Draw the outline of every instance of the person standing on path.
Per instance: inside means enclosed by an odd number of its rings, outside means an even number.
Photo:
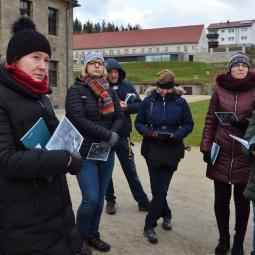
[[[117,144],[119,137],[118,133],[123,125],[124,118],[124,114],[122,113],[118,97],[107,81],[105,75],[105,62],[103,57],[99,52],[91,51],[85,54],[83,71],[76,79],[75,84],[68,89],[66,100],[66,115],[83,136],[84,140],[80,150],[83,160],[83,165],[81,170],[77,176],[82,195],[82,200],[77,212],[77,223],[83,242],[83,247],[87,255],[92,255],[91,246],[102,252],[109,252],[111,247],[108,243],[102,240],[99,231],[100,220],[104,204],[104,197],[111,178],[114,165],[114,146]],[[93,143],[98,143],[102,150],[107,147],[111,147],[107,160],[102,160],[88,159],[87,156]]]
[[[39,119],[43,119],[51,135],[55,130],[59,122],[56,116],[48,95],[51,91],[48,82],[48,70],[51,53],[50,43],[44,35],[37,31],[34,22],[26,17],[21,17],[13,25],[12,30],[13,34],[8,43],[6,55],[6,64],[0,65],[0,255],[44,254],[53,255],[76,255],[81,249],[81,243],[78,231],[75,226],[75,219],[66,177],[67,172],[75,176],[81,168],[82,160],[79,154],[71,153],[65,150],[54,150],[48,151],[41,148],[28,148],[21,142],[21,138],[30,130]]]
[[[200,150],[203,154],[204,160],[207,164],[207,177],[214,181],[214,186],[215,196],[214,207],[217,224],[219,232],[219,242],[215,249],[215,254],[220,255],[226,255],[230,247],[229,219],[230,213],[230,203],[232,188],[234,197],[235,207],[235,232],[231,254],[234,255],[244,255],[243,244],[246,232],[250,209],[250,203],[243,195],[244,190],[248,181],[251,169],[250,162],[245,157],[242,152],[240,143],[232,139],[229,135],[230,134],[240,137],[243,137],[249,122],[247,119],[251,117],[252,109],[252,103],[255,97],[255,74],[249,71],[250,62],[247,56],[240,52],[232,56],[229,61],[226,73],[219,74],[216,78],[216,83],[214,92],[210,101],[209,107],[206,118],[201,143]],[[237,116],[238,120],[230,121],[229,125],[222,125],[216,117],[215,112],[233,112]],[[210,153],[213,143],[217,143],[220,147],[218,155],[214,165],[211,164],[211,158]]]
[[[115,59],[111,58],[106,61],[106,69],[108,73],[108,80],[111,88],[115,90],[120,99],[121,108],[125,115],[125,119],[124,124],[119,132],[120,137],[117,143],[114,148],[117,156],[120,162],[121,166],[129,185],[131,191],[134,198],[138,204],[138,209],[141,211],[148,211],[149,201],[147,196],[144,191],[141,183],[138,176],[134,159],[134,155],[132,151],[130,138],[130,134],[132,130],[132,124],[131,120],[130,115],[137,113],[141,103],[142,102],[132,83],[125,79],[126,73]],[[105,198],[107,202],[106,207],[106,213],[111,215],[116,213],[116,198],[114,194],[114,189],[113,180],[112,177],[107,189]],[[126,102],[124,101],[129,93],[135,98],[133,100]]]
[[[168,70],[162,70],[156,75],[158,76],[156,87],[143,101],[136,118],[135,122],[135,126],[138,132],[143,136],[143,140],[141,148],[141,153],[145,159],[149,170],[152,198],[148,213],[145,220],[144,231],[144,236],[152,243],[157,243],[158,239],[154,229],[157,225],[157,222],[160,217],[164,218],[162,226],[164,230],[172,230],[172,213],[167,201],[167,194],[172,177],[178,166],[179,162],[184,156],[184,146],[183,139],[192,131],[194,124],[190,110],[186,100],[177,93],[177,88],[174,81],[175,76],[174,73]]]

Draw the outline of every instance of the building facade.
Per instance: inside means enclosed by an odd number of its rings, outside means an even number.
[[[209,48],[232,46],[250,47],[255,45],[255,20],[245,20],[241,21],[237,21],[229,22],[231,21],[210,24],[207,29],[208,31],[207,37],[208,39]]]
[[[77,34],[73,35],[73,59],[74,65],[78,66],[82,64],[83,56],[90,50],[94,50],[102,53],[105,58],[114,57],[120,62],[143,61],[147,62],[156,61],[187,60],[193,61],[193,57],[196,52],[208,52],[208,43],[205,30],[204,25],[195,25],[193,26],[171,27],[164,28],[148,29],[133,31],[109,32],[86,34]]]
[[[29,16],[35,22],[37,30],[46,36],[50,42],[52,50],[52,57],[49,66],[49,82],[53,92],[50,96],[53,104],[56,108],[64,106],[66,93],[68,87],[72,81],[72,58],[73,54],[72,49],[73,19],[73,8],[78,6],[78,1],[72,0],[13,0],[0,0],[0,57],[4,58],[8,42],[11,36],[11,26],[13,23],[19,16],[24,15]]]

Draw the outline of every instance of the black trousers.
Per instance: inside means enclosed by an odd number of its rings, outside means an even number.
[[[225,183],[221,182],[216,182],[215,180],[214,184],[215,192],[215,201],[214,206],[217,223],[220,236],[221,239],[229,239],[230,235],[229,230],[230,202],[232,190],[232,185],[233,189],[235,208],[235,241],[242,245],[244,240],[248,222],[250,210],[250,201],[243,196],[243,192],[246,186],[247,185],[236,185],[238,184],[233,185]]]

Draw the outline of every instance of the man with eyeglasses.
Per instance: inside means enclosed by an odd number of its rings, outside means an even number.
[[[124,124],[119,134],[120,137],[118,142],[115,147],[115,151],[122,167],[124,173],[128,182],[131,192],[134,198],[137,202],[139,211],[148,211],[149,201],[147,196],[144,191],[136,170],[136,166],[134,160],[134,155],[131,148],[130,135],[132,128],[132,124],[130,114],[134,114],[138,112],[139,107],[142,101],[130,81],[125,80],[126,74],[116,59],[111,58],[106,61],[106,69],[108,73],[108,80],[111,86],[117,93],[120,99],[120,103],[122,110],[125,114]],[[112,215],[116,213],[116,198],[114,194],[114,186],[111,178],[106,194],[105,198],[107,202],[106,209],[106,213]]]

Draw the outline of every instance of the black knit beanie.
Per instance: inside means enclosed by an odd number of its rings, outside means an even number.
[[[43,35],[37,31],[36,32],[36,27],[32,20],[26,17],[21,17],[13,24],[12,29],[13,35],[10,40],[7,47],[6,60],[9,65],[15,60],[19,59],[26,55],[37,51],[41,51],[47,53],[51,58],[51,48],[48,39]]]

